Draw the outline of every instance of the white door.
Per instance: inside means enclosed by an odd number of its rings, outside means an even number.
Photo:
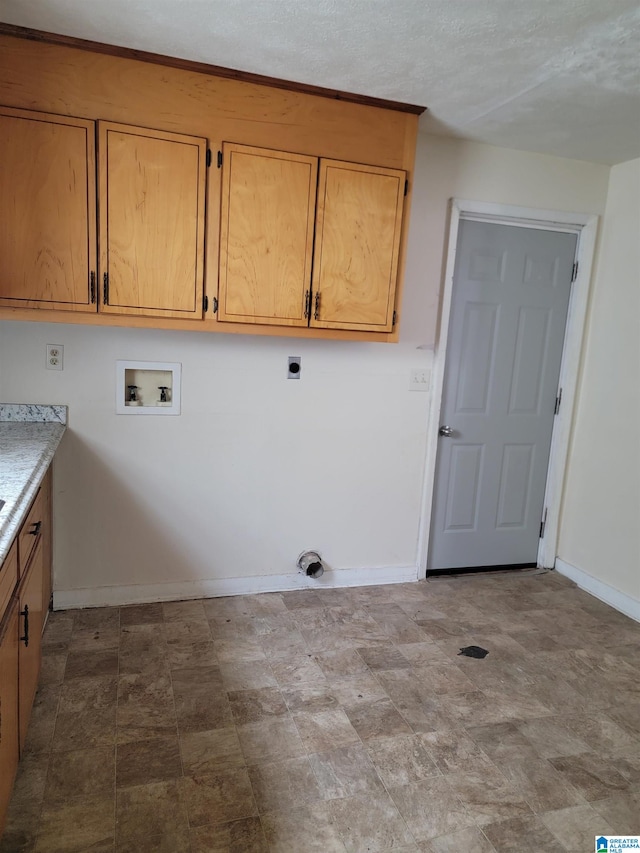
[[[536,561],[557,392],[577,238],[575,234],[462,219],[458,235],[438,449],[428,570],[491,566],[535,565]]]

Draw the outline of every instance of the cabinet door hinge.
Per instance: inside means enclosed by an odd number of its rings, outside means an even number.
[[[579,265],[578,261],[575,261],[573,265],[572,271],[571,282],[575,281],[577,277]]]
[[[540,539],[544,538],[546,525],[547,515],[548,510],[545,506],[544,514],[540,524],[539,535]]]
[[[212,154],[211,149],[207,149],[206,154],[206,166],[210,168],[212,161]]]
[[[203,307],[204,313],[206,313],[208,309],[209,301],[208,296],[205,294],[203,297]]]
[[[94,304],[96,300],[96,276],[95,271],[90,271],[90,300],[91,304]]]
[[[220,149],[217,153],[217,167],[221,169],[223,156],[221,150]]]
[[[393,312],[392,322],[392,326],[393,328],[396,324],[397,320],[397,312],[395,309]]]
[[[103,304],[108,306],[109,302],[109,277],[107,271],[103,275]]]
[[[404,196],[407,196],[409,187],[409,183],[407,178],[405,181],[404,188]]]
[[[560,409],[562,398],[562,388],[560,388],[555,402],[554,415],[558,415]]]
[[[218,311],[218,298],[214,296],[212,301],[213,301],[212,311],[215,315]]]

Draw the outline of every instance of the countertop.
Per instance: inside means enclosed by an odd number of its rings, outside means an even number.
[[[0,500],[6,501],[0,512],[0,563],[4,560],[37,491],[66,429],[67,411],[65,406],[54,406],[7,404],[0,404]]]

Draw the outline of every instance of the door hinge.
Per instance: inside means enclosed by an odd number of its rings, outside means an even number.
[[[571,282],[573,282],[576,280],[578,272],[578,268],[579,266],[578,261],[575,261],[573,265],[572,271]]]
[[[90,271],[90,300],[91,304],[94,304],[96,300],[96,276],[95,271]]]
[[[562,388],[560,388],[557,395],[555,403],[554,415],[558,415],[560,409],[562,398]]]
[[[540,524],[539,537],[540,539],[544,538],[546,525],[547,515],[548,510],[545,508],[543,517]]]
[[[211,149],[207,149],[206,152],[206,166],[210,168],[212,161],[212,154]]]
[[[405,179],[404,190],[404,196],[406,197],[408,193],[409,185],[408,179]]]
[[[392,322],[392,326],[393,328],[396,324],[397,320],[397,312],[395,309],[393,312]]]
[[[203,308],[205,314],[208,310],[209,302],[208,296],[205,294],[203,297]]]
[[[221,150],[220,149],[217,153],[217,167],[221,169],[223,156]]]
[[[107,271],[103,275],[103,304],[108,306],[109,302],[109,277]]]
[[[212,302],[213,302],[212,309],[213,314],[216,314],[218,311],[218,298],[214,296]]]

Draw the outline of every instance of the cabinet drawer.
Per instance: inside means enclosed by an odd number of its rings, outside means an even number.
[[[15,588],[18,578],[18,555],[17,544],[15,540],[12,546],[0,569],[0,621],[1,621],[5,611],[6,606]]]
[[[44,495],[41,488],[36,496],[18,535],[18,558],[19,578],[23,575],[27,566],[32,553],[40,538],[45,521],[44,515],[45,507]]]

